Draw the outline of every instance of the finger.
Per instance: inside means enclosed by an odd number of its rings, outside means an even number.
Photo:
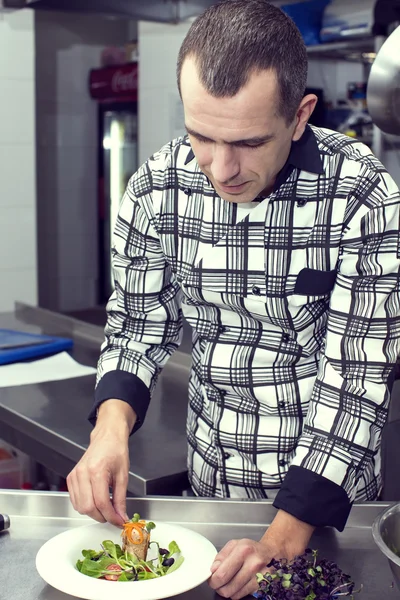
[[[214,572],[209,580],[209,584],[212,589],[217,590],[220,594],[219,590],[231,582],[234,577],[239,572],[243,565],[243,561],[240,555],[235,554],[229,556],[226,560],[221,563],[215,572]]]
[[[126,510],[126,498],[128,478],[128,473],[125,471],[117,474],[114,484],[113,489],[113,505],[115,512],[123,519],[123,523],[129,520]]]
[[[235,580],[228,586],[225,587],[230,588],[226,590],[227,596],[233,600],[239,600],[249,595],[251,595],[258,590],[258,585],[257,580],[255,575],[250,578],[250,579],[245,585],[241,586],[241,582],[240,579]]]
[[[231,600],[239,600],[245,596],[254,594],[258,590],[257,573],[265,573],[269,571],[265,567],[260,567],[258,563],[253,563],[253,566],[248,565],[243,567],[243,569],[233,578],[229,584],[220,590],[217,590],[220,595],[231,598]]]
[[[214,562],[211,568],[212,572],[216,570],[221,563],[228,557],[238,544],[238,540],[230,540],[221,550],[216,556],[214,560]]]
[[[76,500],[74,488],[74,482],[73,475],[71,472],[66,479],[67,488],[68,490],[71,503],[74,509],[77,510]]]
[[[222,562],[216,559],[215,560],[210,569],[211,573],[213,574],[218,569]]]
[[[76,471],[76,480],[77,484],[74,489],[75,491],[75,499],[78,512],[88,516],[99,522],[105,522],[106,520],[102,513],[98,509],[96,505],[89,476],[87,471],[83,472],[78,469]]]
[[[124,520],[114,509],[110,496],[108,478],[104,472],[98,472],[92,476],[92,482],[93,497],[96,508],[105,520],[110,523],[119,527],[122,527]]]

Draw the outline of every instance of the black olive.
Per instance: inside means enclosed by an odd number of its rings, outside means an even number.
[[[168,554],[169,551],[168,550],[163,548],[159,548],[159,554],[162,555]]]
[[[166,558],[168,559],[164,559],[164,562],[163,560],[162,564],[164,567],[169,567],[175,562],[174,559],[175,558]]]

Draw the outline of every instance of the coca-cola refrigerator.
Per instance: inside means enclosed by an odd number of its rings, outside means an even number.
[[[117,66],[100,68],[91,70],[89,76],[90,96],[98,102],[98,169],[99,271],[99,302],[103,303],[107,301],[114,287],[111,272],[111,237],[122,197],[130,176],[138,169],[138,114],[137,110],[138,88],[138,62],[133,62]]]

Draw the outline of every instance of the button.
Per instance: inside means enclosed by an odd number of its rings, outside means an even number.
[[[287,463],[288,462],[282,459],[278,461],[278,465],[281,467],[284,467]]]
[[[227,327],[222,325],[218,327],[219,332],[222,334],[230,331],[229,327]]]
[[[257,296],[261,295],[261,289],[257,286],[255,284],[252,288],[252,293]]]
[[[301,199],[297,200],[297,205],[298,207],[302,207],[306,205],[307,201],[306,199]]]
[[[228,453],[224,453],[224,457],[226,460],[232,457],[232,455]]]
[[[285,401],[279,401],[278,403],[278,407],[280,408],[284,408],[286,404]]]
[[[290,334],[286,333],[285,332],[282,336],[282,341],[286,343],[290,342]]]
[[[223,398],[227,395],[227,391],[225,390],[220,390],[220,396]]]

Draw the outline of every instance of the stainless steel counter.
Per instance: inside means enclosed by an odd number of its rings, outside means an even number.
[[[87,418],[93,399],[95,375],[66,380],[5,388],[0,388],[0,438],[4,439],[56,473],[65,477],[80,458],[88,445],[91,426]],[[144,425],[130,440],[131,471],[129,476],[128,491],[134,495],[162,494],[179,495],[187,487],[185,422],[187,410],[187,388],[190,363],[190,354],[178,351],[173,356],[162,373]],[[102,328],[44,310],[17,305],[15,313],[0,314],[0,327],[74,338],[74,347],[71,354],[79,363],[95,367],[103,337]],[[191,348],[187,330],[183,348]]]
[[[56,493],[0,491],[0,512],[9,514],[11,518],[11,529],[0,534],[0,600],[72,600],[72,598],[48,586],[38,575],[35,568],[35,556],[42,544],[55,535],[69,528],[86,524],[90,520],[76,514],[70,504],[68,495]],[[201,533],[213,542],[219,550],[230,539],[245,537],[258,540],[276,513],[270,501],[246,501],[148,497],[128,499],[128,513],[138,512],[148,519],[179,523]],[[397,600],[400,596],[398,590],[391,587],[392,577],[387,561],[374,544],[371,532],[371,525],[376,516],[386,507],[387,503],[367,503],[353,506],[346,530],[342,533],[329,529],[317,530],[311,542],[311,546],[318,549],[321,556],[335,560],[358,584],[363,583],[363,588],[358,600]],[[194,590],[179,597],[183,600],[210,600],[218,598],[205,583]]]

